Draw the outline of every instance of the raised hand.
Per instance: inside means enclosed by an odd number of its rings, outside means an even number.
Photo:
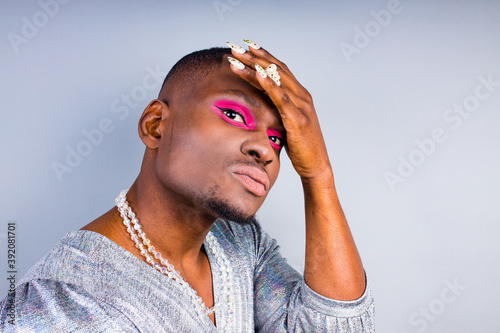
[[[287,152],[295,169],[301,178],[304,192],[306,223],[306,255],[304,275],[305,282],[315,291],[327,297],[339,300],[352,300],[361,296],[365,289],[365,277],[363,267],[348,225],[338,198],[334,183],[333,173],[311,95],[297,80],[285,64],[253,42],[245,40],[249,47],[249,51],[229,42],[234,58],[228,57],[233,72],[258,89],[262,90],[268,95],[280,114],[287,133]]]
[[[282,121],[287,133],[287,140],[286,150],[296,171],[303,180],[310,180],[319,177],[331,177],[331,168],[325,144],[311,95],[298,81],[285,64],[276,58],[266,50],[249,40],[244,40],[249,46],[249,51],[229,42],[234,58],[229,58],[233,72],[258,89],[265,91],[272,101],[281,115]]]

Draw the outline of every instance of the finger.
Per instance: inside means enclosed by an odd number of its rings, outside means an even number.
[[[263,69],[258,64],[256,65],[258,73],[259,73],[257,77],[259,83],[265,90],[280,114],[284,125],[288,132],[290,127],[297,128],[296,120],[303,118],[304,114],[299,106],[303,104],[303,100],[297,100],[297,95],[287,87],[280,87],[271,79],[263,73]]]
[[[258,64],[262,68],[263,68],[268,77],[275,82],[278,86],[287,87],[292,90],[294,94],[300,97],[305,90],[299,82],[291,75],[278,64],[272,63],[267,60],[259,57],[251,56],[249,61],[254,61],[253,65],[249,66],[256,69]],[[246,57],[243,54],[242,57]]]
[[[268,73],[272,78],[277,79],[275,82],[289,86],[295,94],[296,94],[300,97],[309,95],[307,91],[297,80],[289,70],[287,66],[258,45],[251,41],[245,39],[245,41],[249,46],[249,51],[236,44],[227,42],[227,44],[232,50],[233,56],[249,67],[254,68],[256,63],[263,67],[268,71],[270,70],[270,66],[275,66],[276,70],[271,70],[271,73]]]
[[[231,67],[230,65],[232,71],[243,79],[256,88],[260,90],[264,90],[264,89],[260,84],[257,79],[255,70],[247,66],[238,60],[232,57],[228,56],[227,58],[231,65]]]
[[[252,69],[233,57],[228,56],[227,59],[231,64],[231,68],[234,73],[238,75],[253,86],[259,90],[263,90],[267,93],[266,89],[261,85],[258,79],[259,76],[264,77],[270,78],[276,86],[281,86],[281,77],[277,72],[271,75],[268,71],[264,70],[259,64],[253,64],[260,72]],[[291,91],[288,91],[291,97],[292,101],[298,104],[303,104],[304,101],[296,94]],[[272,67],[277,69],[277,66]],[[291,89],[286,88],[287,91]],[[284,75],[288,75],[285,72]]]
[[[309,92],[301,86],[298,86],[294,84],[282,84],[281,81],[285,82],[291,80],[296,81],[291,78],[289,80],[287,79],[288,75],[286,72],[282,72],[285,78],[283,81],[283,77],[278,74],[278,76],[269,74],[269,69],[264,69],[259,64],[255,64],[256,71],[259,73],[258,77],[266,81],[274,82],[274,84],[268,84],[265,87],[260,79],[259,82],[264,89],[269,93],[268,89],[273,89],[275,92],[275,94],[279,94],[280,90],[274,88],[278,86],[281,90],[294,105],[296,107],[300,108],[305,108],[312,103]],[[280,69],[276,66],[277,70]],[[269,65],[273,66],[274,64]]]
[[[287,92],[290,100],[299,108],[306,107],[307,110],[307,105],[312,103],[312,99],[308,91],[296,80],[294,76],[289,74],[289,72],[278,65],[270,62],[269,60],[276,59],[279,64],[284,64],[272,56],[265,59],[256,54],[247,51],[238,45],[229,42],[226,44],[232,48],[232,55],[239,58],[238,64],[235,68],[231,69],[237,74],[258,89],[264,89],[267,94],[268,92],[261,84],[257,84],[257,73],[248,69],[251,68],[257,68],[257,64],[261,67],[265,66],[266,70],[261,70],[262,77],[270,77],[275,83],[277,85],[283,88],[287,87],[289,91]],[[249,46],[250,51],[256,50],[257,51],[261,50],[261,48],[253,42],[246,40],[245,41]],[[236,69],[239,68],[243,68],[241,72]],[[253,60],[254,62],[252,67]]]
[[[295,78],[293,74],[289,69],[287,65],[275,57],[268,51],[252,41],[247,39],[243,39],[244,42],[248,45],[249,49],[250,52],[259,56],[264,59],[265,59],[271,63],[274,63],[278,65],[286,72],[292,77]]]

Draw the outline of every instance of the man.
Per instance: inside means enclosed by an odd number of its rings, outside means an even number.
[[[180,60],[168,74],[158,98],[148,105],[139,121],[139,134],[146,147],[141,172],[131,188],[118,196],[115,207],[80,230],[70,233],[18,283],[16,297],[4,299],[1,323],[6,330],[94,332],[374,332],[374,308],[362,265],[336,194],[332,170],[311,97],[284,64],[253,42],[247,41],[249,51],[229,42],[231,49],[217,48],[192,53]],[[278,177],[280,152],[284,146],[302,182],[305,199],[306,221],[306,260],[303,278],[289,266],[280,255],[275,241],[264,232],[253,217]],[[6,307],[13,302],[16,306],[17,316],[16,327],[9,326]]]

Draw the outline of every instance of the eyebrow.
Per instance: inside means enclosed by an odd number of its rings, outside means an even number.
[[[249,104],[253,107],[255,108],[259,108],[263,105],[257,100],[247,95],[247,94],[240,90],[236,89],[228,89],[222,91],[221,94],[226,95],[232,96],[236,96],[242,98]]]

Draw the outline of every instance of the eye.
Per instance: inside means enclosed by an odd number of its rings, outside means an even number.
[[[230,119],[236,122],[241,123],[246,125],[246,122],[243,116],[239,113],[231,109],[223,108],[218,107],[225,116]]]
[[[284,137],[284,133],[282,133],[282,131],[276,129],[270,128],[267,132],[270,143],[275,149],[279,151],[282,147],[286,145],[286,140]]]
[[[269,136],[269,139],[276,145],[280,147],[281,147],[285,144],[283,144],[283,139],[277,136]]]
[[[273,147],[279,150],[285,145],[285,143],[283,139],[278,136],[271,136],[270,135],[269,140],[271,140],[271,145],[272,143]]]

